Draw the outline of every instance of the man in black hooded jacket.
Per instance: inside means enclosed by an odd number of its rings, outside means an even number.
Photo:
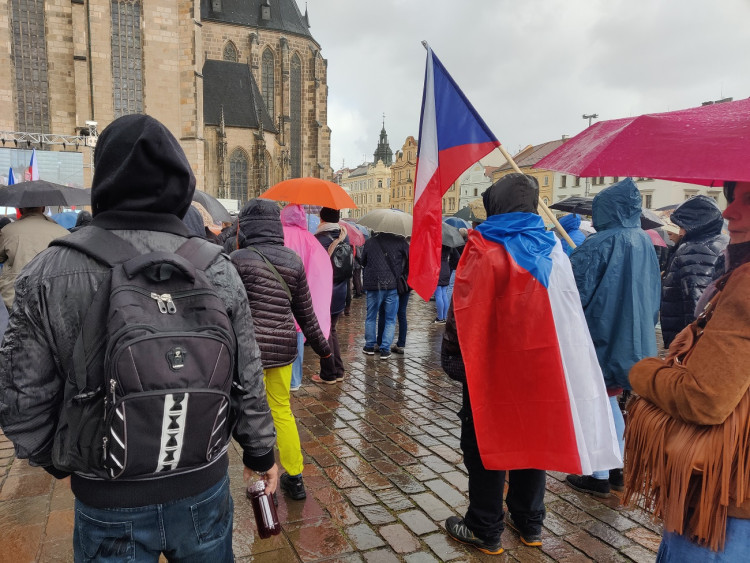
[[[60,416],[66,374],[72,371],[74,346],[83,319],[97,289],[110,272],[108,267],[75,249],[57,246],[44,250],[22,272],[16,283],[16,299],[0,353],[0,423],[7,437],[15,443],[16,455],[60,478],[68,475],[53,465],[52,450]],[[75,560],[157,560],[161,552],[171,561],[232,561],[233,504],[228,483],[228,456],[226,452],[194,471],[148,480],[103,480],[75,472],[71,477],[71,487],[76,499],[74,546]],[[94,159],[96,167],[92,189],[93,225],[113,232],[143,253],[158,251],[175,252],[190,236],[181,220],[189,208],[196,181],[180,144],[162,124],[147,115],[128,115],[111,123],[99,137]],[[224,303],[236,337],[235,379],[245,390],[235,414],[238,418],[233,435],[242,448],[246,479],[252,470],[265,475],[268,493],[276,490],[279,472],[274,460],[275,431],[266,398],[260,355],[254,336],[252,320],[242,281],[228,258],[219,254],[204,272]]]
[[[699,195],[684,202],[670,215],[670,220],[680,228],[683,235],[668,261],[663,280],[660,313],[660,319],[665,348],[669,346],[677,334],[695,320],[695,308],[703,292],[710,283],[724,273],[724,257],[723,252],[729,241],[728,235],[722,234],[723,221],[722,213],[715,201],[707,196]]]

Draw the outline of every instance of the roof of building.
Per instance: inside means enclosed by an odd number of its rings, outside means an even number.
[[[277,130],[265,106],[254,78],[247,64],[209,59],[205,61],[202,72],[204,93],[203,97],[204,113],[204,125],[220,125],[222,106],[224,114],[225,127],[239,127],[255,129],[259,128],[258,117],[260,113],[264,129],[275,134]]]
[[[527,147],[512,157],[515,162],[519,168],[530,167],[534,167],[539,161],[564,143],[564,140],[560,139],[548,142],[537,145]],[[507,170],[512,168],[511,163],[506,163],[499,168],[499,170]]]
[[[291,33],[304,36],[313,39],[310,33],[307,11],[302,16],[295,0],[201,0],[201,19],[250,27],[266,30],[273,30]],[[261,6],[270,7],[270,20],[264,20],[261,16]]]

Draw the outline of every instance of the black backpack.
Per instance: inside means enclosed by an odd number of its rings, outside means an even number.
[[[333,269],[333,282],[337,283],[345,281],[353,276],[354,264],[354,258],[352,246],[345,241],[347,234],[345,227],[341,227],[339,237],[335,239],[329,246],[327,250],[330,257]]]
[[[235,336],[223,302],[204,271],[221,252],[221,248],[198,238],[191,238],[174,252],[139,252],[125,240],[108,231],[91,226],[56,241],[52,245],[72,247],[111,267],[110,272],[100,285],[84,318],[73,352],[73,364],[66,375],[63,405],[53,447],[53,464],[59,469],[107,479],[151,479],[194,470],[220,459],[228,447],[232,423],[230,397],[235,368]]]

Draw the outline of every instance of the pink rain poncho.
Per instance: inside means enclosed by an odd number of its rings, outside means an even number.
[[[330,331],[330,310],[332,294],[333,277],[332,266],[328,254],[321,244],[307,229],[307,218],[303,208],[299,205],[289,204],[281,212],[281,221],[283,226],[285,246],[295,251],[301,257],[306,274],[315,313],[324,336],[328,339]]]

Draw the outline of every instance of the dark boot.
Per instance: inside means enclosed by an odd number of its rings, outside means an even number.
[[[601,498],[607,498],[610,494],[610,482],[606,479],[596,479],[590,476],[567,475],[566,480],[567,484],[572,488],[580,492],[588,493]]]

